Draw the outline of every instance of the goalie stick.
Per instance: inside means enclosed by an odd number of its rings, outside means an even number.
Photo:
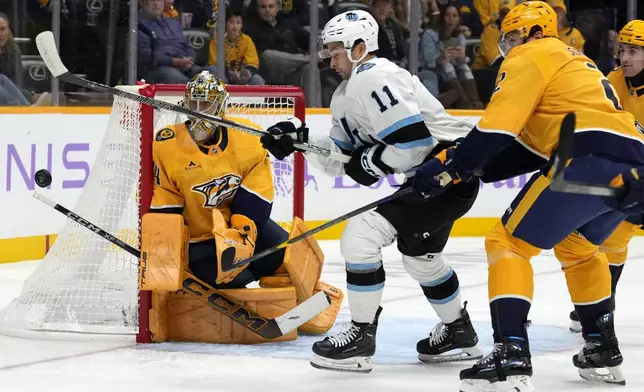
[[[228,248],[222,252],[221,267],[223,271],[229,271],[239,267],[253,262],[268,255],[276,252],[285,247],[340,223],[353,217],[391,201],[411,193],[414,190],[410,187],[368,204],[364,206],[340,216],[326,223],[316,227],[281,243],[258,253],[249,258],[235,262],[234,260],[235,252],[234,248]]]
[[[295,329],[325,310],[331,303],[330,297],[325,292],[319,292],[286,313],[276,318],[266,318],[257,314],[252,310],[224,295],[221,290],[214,289],[204,283],[189,272],[184,270],[186,278],[183,283],[184,287],[183,291],[205,304],[223,314],[244,327],[267,339],[275,339]],[[135,248],[83,218],[70,210],[39,193],[35,192],[34,197],[66,216],[71,220],[79,224],[139,259],[141,258],[141,251]]]
[[[71,73],[62,62],[56,47],[52,31],[43,31],[36,38],[36,42],[39,53],[53,76],[65,82],[93,90],[114,95],[149,105],[157,109],[163,109],[180,113],[195,118],[213,123],[222,126],[233,128],[252,135],[260,137],[268,133],[265,131],[207,114],[194,111],[182,106],[133,93],[81,78]],[[345,163],[349,162],[350,156],[334,152],[325,148],[294,140],[294,146],[301,151],[306,151]]]
[[[550,186],[551,190],[559,192],[610,197],[620,196],[624,191],[624,188],[616,188],[608,185],[594,184],[576,181],[567,181],[564,177],[564,171],[567,163],[572,156],[573,150],[573,141],[576,122],[576,117],[574,112],[570,112],[564,118],[561,125],[558,146],[555,155],[553,165],[554,169],[553,176]]]

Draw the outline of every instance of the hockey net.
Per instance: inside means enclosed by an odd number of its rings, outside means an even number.
[[[20,336],[61,339],[93,339],[97,338],[130,339],[136,334],[138,342],[149,342],[148,313],[150,306],[150,293],[138,291],[138,259],[78,224],[68,220],[49,252],[25,282],[20,295],[0,312],[0,333]],[[135,247],[139,248],[140,218],[148,210],[152,196],[152,142],[155,132],[167,125],[183,121],[188,118],[175,112],[156,110],[147,105],[115,96],[106,131],[90,175],[73,211],[85,219]],[[304,122],[305,100],[301,88],[274,86],[227,86],[231,97],[226,116],[244,117],[254,122],[263,129],[290,116],[297,116]],[[288,229],[294,216],[303,217],[303,157],[296,153],[293,159],[281,161],[272,159],[275,188],[275,197],[271,218]],[[182,99],[185,85],[120,86],[128,91],[175,103]]]

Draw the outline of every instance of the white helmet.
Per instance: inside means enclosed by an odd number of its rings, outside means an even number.
[[[378,36],[379,28],[377,23],[370,13],[362,10],[354,10],[345,12],[334,17],[328,21],[321,34],[322,40],[324,47],[330,43],[337,42],[341,42],[346,50],[350,61],[355,63],[361,61],[367,54],[378,50]],[[352,59],[351,52],[357,40],[363,40],[366,45],[366,52],[358,59]],[[324,51],[319,55],[324,58],[329,56],[328,52]]]

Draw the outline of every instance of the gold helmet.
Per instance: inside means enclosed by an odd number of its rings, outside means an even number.
[[[226,111],[228,103],[229,95],[222,80],[217,77],[210,72],[204,70],[195,76],[187,83],[184,95],[183,105],[191,110],[219,117],[223,117]],[[214,124],[207,121],[190,119],[188,128],[193,138],[197,142],[202,142],[212,134],[215,128]]]
[[[547,3],[542,1],[526,1],[516,6],[506,15],[501,24],[501,36],[499,40],[499,49],[504,58],[513,47],[517,46],[525,42],[534,32],[535,28],[539,28],[544,37],[558,37],[557,15],[553,8]]]
[[[623,27],[619,33],[617,38],[617,42],[620,43],[635,45],[644,47],[644,20],[632,20]]]

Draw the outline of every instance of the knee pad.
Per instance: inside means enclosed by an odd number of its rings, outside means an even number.
[[[599,249],[606,254],[610,265],[616,266],[625,264],[628,254],[628,245],[635,233],[641,226],[629,222],[623,221],[601,245]]]
[[[611,296],[611,276],[606,255],[599,251],[599,247],[593,244],[581,235],[577,233],[572,233],[554,247],[554,251],[557,258],[560,262],[564,271],[569,292],[573,303],[577,305],[596,303]]]
[[[377,212],[370,211],[349,220],[341,238],[340,249],[344,260],[349,263],[370,263],[377,262],[382,260],[382,247],[390,245],[394,242],[397,234],[396,230],[390,222]]]
[[[403,266],[413,279],[424,285],[434,286],[440,284],[440,280],[451,274],[451,269],[445,257],[440,253],[430,253],[420,256],[413,256],[403,255]]]
[[[488,262],[488,288],[489,300],[492,301],[501,296],[506,297],[523,299],[530,302],[534,292],[533,271],[529,260],[540,253],[540,249],[512,235],[499,219],[497,224],[486,237],[485,244]]]

